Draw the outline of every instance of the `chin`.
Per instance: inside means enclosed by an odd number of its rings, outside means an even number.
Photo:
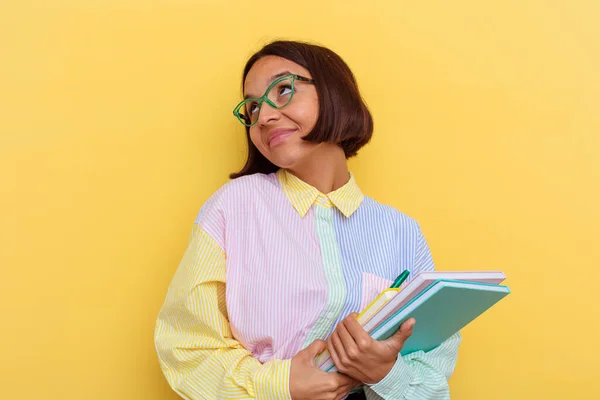
[[[273,164],[280,168],[287,169],[293,168],[293,166],[297,163],[293,161],[295,160],[284,159],[277,158],[269,160],[273,163]]]
[[[285,143],[272,149],[268,149],[264,154],[269,161],[280,168],[289,169],[296,167],[304,162],[302,161],[309,158],[311,153],[310,148],[302,144],[294,143]]]
[[[294,152],[286,152],[282,151],[275,154],[272,153],[268,158],[270,162],[274,164],[280,168],[288,169],[292,168],[299,163],[301,158]]]

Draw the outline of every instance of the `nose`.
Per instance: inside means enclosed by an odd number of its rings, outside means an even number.
[[[266,102],[263,103],[260,109],[258,120],[259,125],[263,126],[267,124],[272,121],[276,121],[280,118],[281,114],[279,110],[272,107]]]

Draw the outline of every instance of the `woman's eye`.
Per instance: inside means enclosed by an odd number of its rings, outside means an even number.
[[[279,95],[282,96],[289,95],[292,91],[292,90],[291,86],[284,86],[279,89]]]
[[[254,114],[254,113],[258,112],[258,105],[255,103],[253,103],[249,105],[248,110],[250,114]]]

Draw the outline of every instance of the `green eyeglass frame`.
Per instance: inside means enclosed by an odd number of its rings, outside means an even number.
[[[288,105],[291,101],[295,92],[295,81],[297,80],[315,84],[314,83],[314,79],[308,78],[295,74],[288,74],[278,78],[269,85],[264,94],[264,95],[259,98],[246,98],[235,107],[233,111],[234,116],[246,127],[253,127],[258,121],[258,117],[263,104],[265,102],[274,109],[281,109]],[[272,101],[268,96],[271,89],[284,80],[290,80],[291,84],[291,93],[286,103],[279,106]],[[250,103],[255,101],[258,105],[258,109],[256,118],[253,122],[244,114],[242,112],[245,108],[246,104]]]

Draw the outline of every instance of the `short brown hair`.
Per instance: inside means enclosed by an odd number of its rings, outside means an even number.
[[[354,157],[360,148],[367,144],[372,137],[373,127],[373,120],[370,112],[360,94],[355,77],[346,63],[334,52],[324,47],[308,43],[293,41],[275,41],[268,44],[249,58],[244,68],[242,80],[242,89],[246,77],[252,66],[260,59],[266,56],[278,56],[291,61],[307,69],[314,79],[319,103],[319,114],[314,129],[302,139],[314,143],[328,142],[337,144],[344,150],[346,158]],[[245,165],[239,172],[230,174],[231,179],[255,173],[267,173],[275,172],[279,168],[266,159],[253,144],[250,138],[248,126],[246,132],[248,147],[248,155]]]

